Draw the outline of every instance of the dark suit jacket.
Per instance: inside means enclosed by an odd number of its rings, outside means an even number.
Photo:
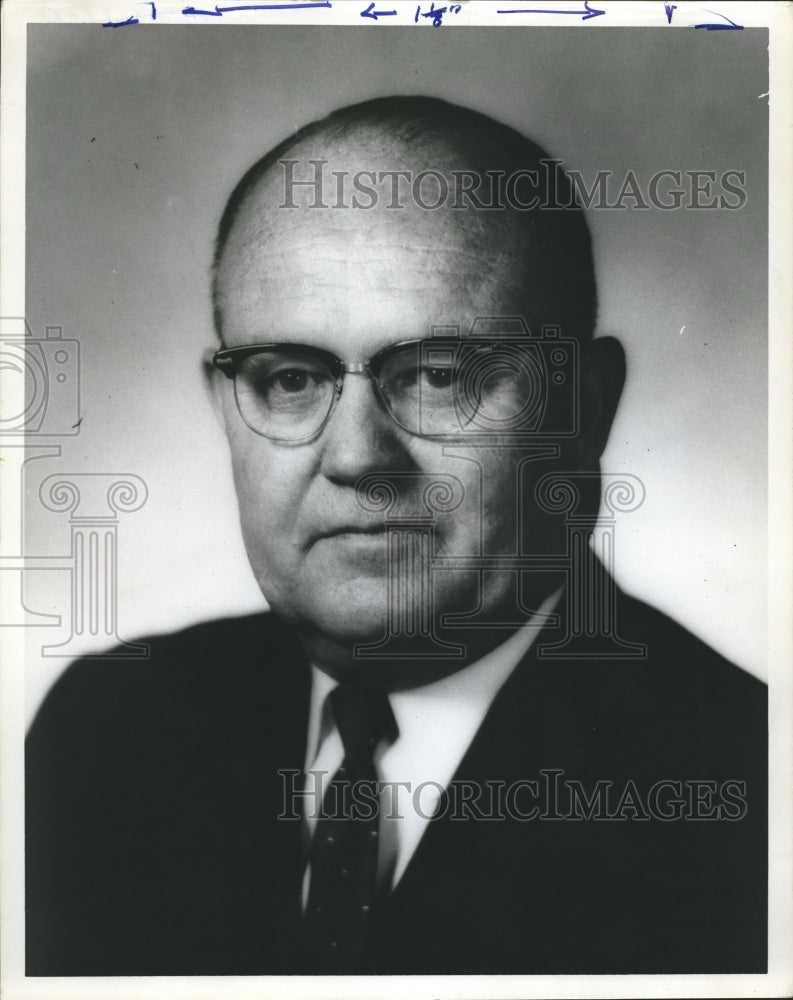
[[[497,697],[455,777],[476,782],[542,780],[541,770],[561,770],[557,814],[572,813],[567,781],[578,781],[589,796],[599,781],[609,782],[611,815],[632,780],[640,802],[623,801],[620,818],[514,819],[437,819],[430,824],[404,876],[383,907],[365,973],[740,973],[766,970],[766,688],[655,610],[622,596],[618,619],[624,637],[647,645],[646,659],[542,660],[531,650]],[[96,659],[77,662],[57,682],[32,726],[27,748],[27,975],[273,974],[315,972],[301,929],[300,894],[304,862],[300,821],[279,819],[285,787],[278,770],[303,767],[310,672],[292,634],[269,614],[211,623],[152,640],[147,662]],[[692,786],[681,786],[688,801],[681,819],[658,818],[669,806],[669,786],[646,819],[648,790],[660,779],[702,782],[692,806]],[[515,804],[527,814],[532,796],[524,787]]]

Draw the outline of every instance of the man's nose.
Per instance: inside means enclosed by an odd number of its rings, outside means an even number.
[[[322,451],[320,467],[323,474],[331,481],[353,485],[366,473],[384,470],[405,469],[410,467],[411,461],[407,445],[408,434],[397,425],[379,403],[369,376],[361,373],[346,373],[342,393],[319,440]]]

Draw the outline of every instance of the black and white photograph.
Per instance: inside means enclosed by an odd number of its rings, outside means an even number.
[[[113,996],[787,996],[793,983],[790,834],[791,558],[791,38],[789,5],[396,0],[195,5],[117,0],[48,7],[11,0],[3,9],[2,529],[0,643],[3,653],[3,979],[10,998]]]

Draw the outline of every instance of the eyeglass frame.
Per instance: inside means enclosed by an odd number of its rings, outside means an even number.
[[[240,405],[235,386],[235,403],[241,419],[255,434],[278,443],[294,445],[306,444],[316,439],[327,425],[342,393],[345,374],[365,374],[372,383],[377,401],[383,410],[396,425],[413,436],[432,440],[456,437],[454,432],[430,435],[415,431],[401,423],[394,415],[380,392],[381,387],[376,370],[390,354],[405,347],[415,347],[420,351],[420,345],[433,342],[428,338],[416,338],[385,346],[369,358],[360,362],[346,362],[328,350],[310,345],[291,342],[271,342],[220,348],[209,356],[213,367],[233,382],[236,378],[240,365],[247,357],[276,348],[287,348],[312,352],[327,364],[335,383],[335,391],[324,419],[315,432],[303,438],[281,438],[266,434],[254,427],[246,418]]]
[[[277,348],[289,348],[300,351],[310,351],[327,365],[335,383],[335,391],[324,419],[315,431],[303,438],[283,438],[263,433],[251,424],[246,418],[238,399],[235,382],[235,402],[239,415],[247,427],[259,436],[278,443],[296,446],[309,443],[316,439],[327,425],[342,393],[345,374],[365,374],[372,383],[376,399],[383,410],[398,427],[413,436],[429,440],[452,440],[459,437],[460,432],[450,431],[433,434],[422,433],[406,426],[396,418],[382,395],[377,370],[386,358],[396,351],[413,346],[420,352],[421,345],[437,342],[432,338],[415,338],[387,345],[366,360],[358,362],[345,362],[330,351],[313,345],[291,342],[269,342],[222,348],[207,355],[215,369],[232,381],[236,379],[240,365],[247,357]],[[502,345],[501,340],[489,342],[488,346],[496,347]]]

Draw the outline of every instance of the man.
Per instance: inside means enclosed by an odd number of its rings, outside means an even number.
[[[220,225],[214,267],[214,307],[219,343],[206,369],[229,440],[242,529],[252,568],[273,613],[205,625],[153,640],[146,666],[85,660],[71,667],[51,692],[31,730],[28,749],[27,904],[28,975],[368,973],[609,973],[755,972],[765,970],[765,707],[763,686],[660,614],[622,595],[586,544],[598,512],[599,463],[624,379],[623,351],[612,338],[594,338],[595,290],[588,230],[560,172],[537,146],[490,118],[436,100],[397,97],[346,108],[302,130],[260,160],[234,190]]]

